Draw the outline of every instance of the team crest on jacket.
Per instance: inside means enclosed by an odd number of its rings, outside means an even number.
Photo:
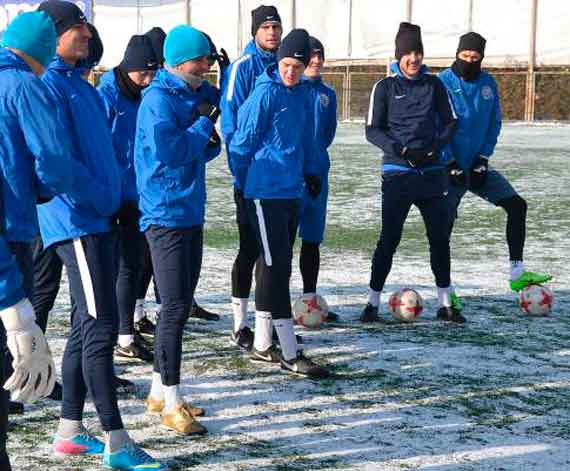
[[[486,85],[482,87],[481,92],[482,97],[486,100],[488,100],[492,99],[494,95],[491,87],[487,85]]]
[[[330,103],[330,100],[327,94],[321,93],[320,96],[320,102],[323,107],[328,107]]]

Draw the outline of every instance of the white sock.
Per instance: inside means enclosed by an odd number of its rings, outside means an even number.
[[[179,389],[179,385],[167,386],[162,385],[162,389],[164,394],[165,405],[164,410],[169,411],[175,408],[178,403],[183,401],[180,395]]]
[[[58,426],[57,433],[58,437],[65,439],[71,438],[81,433],[85,430],[82,421],[71,420],[63,418],[60,418]]]
[[[118,338],[118,342],[119,346],[125,348],[134,343],[134,335],[127,335],[119,334]]]
[[[236,332],[247,326],[247,316],[248,304],[249,298],[238,298],[232,297],[232,306],[234,322],[234,332]]]
[[[510,278],[511,280],[515,280],[521,276],[523,274],[525,270],[523,261],[511,261],[510,264],[511,271]]]
[[[134,315],[134,322],[138,322],[144,318],[145,316],[144,303],[145,305],[145,299],[137,299],[136,301]]]
[[[297,355],[298,347],[293,325],[293,319],[278,319],[273,321],[279,340],[281,347],[283,359],[287,361],[294,359]]]
[[[370,289],[369,290],[368,299],[368,303],[372,305],[373,306],[378,307],[380,303],[380,298],[381,292]]]
[[[117,429],[119,430],[114,430],[104,433],[105,439],[105,445],[111,453],[115,452],[120,449],[124,447],[127,442],[131,441],[131,440],[126,430],[122,429]]]
[[[451,302],[451,297],[452,289],[451,287],[441,288],[437,288],[438,299],[439,305],[445,307],[451,307],[452,303]]]
[[[163,386],[162,385],[161,374],[156,372],[152,372],[152,378],[151,389],[149,395],[151,397],[155,400],[163,400],[164,398]]]
[[[264,351],[268,349],[272,344],[272,335],[273,323],[271,313],[262,311],[256,311],[255,318],[255,327],[254,344],[254,348],[259,351]]]

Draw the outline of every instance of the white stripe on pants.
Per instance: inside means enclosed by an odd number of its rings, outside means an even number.
[[[268,266],[272,266],[272,259],[268,240],[267,229],[265,223],[262,206],[260,200],[254,200],[255,207],[259,225],[260,234],[262,242],[264,252],[265,264]]]
[[[83,246],[80,238],[75,238],[73,242],[74,249],[79,269],[83,289],[89,314],[96,319],[97,317],[97,313],[95,299],[95,295],[92,280]]]

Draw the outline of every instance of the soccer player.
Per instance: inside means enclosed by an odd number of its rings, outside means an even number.
[[[298,227],[300,205],[305,181],[309,194],[316,199],[322,188],[315,154],[313,106],[307,85],[300,80],[310,58],[309,34],[303,29],[295,29],[284,39],[277,52],[278,64],[269,67],[258,80],[255,89],[239,110],[237,128],[228,148],[232,156],[232,169],[239,188],[243,189],[244,199],[250,226],[254,230],[261,255],[256,272],[256,291],[255,295],[256,313],[255,337],[250,359],[255,361],[280,364],[285,370],[315,378],[323,378],[329,375],[328,369],[317,364],[305,356],[299,348],[294,332],[289,288],[294,241]],[[281,348],[281,354],[271,340],[274,326]]]
[[[98,88],[103,101],[113,137],[113,144],[121,172],[123,202],[117,216],[119,240],[119,269],[117,281],[117,294],[119,321],[118,345],[114,355],[125,358],[135,358],[152,363],[153,355],[147,344],[134,328],[134,315],[137,296],[137,285],[139,273],[143,270],[141,253],[145,250],[146,241],[139,228],[138,196],[134,166],[134,149],[137,115],[142,98],[141,93],[150,84],[158,68],[158,62],[150,39],[144,35],[135,35],[130,39],[120,64],[102,76]]]
[[[492,204],[505,210],[507,214],[506,233],[510,262],[510,286],[512,290],[519,291],[532,284],[538,284],[550,281],[551,275],[526,271],[523,262],[523,252],[525,240],[527,203],[516,191],[501,173],[489,166],[489,160],[493,153],[501,130],[501,115],[500,100],[496,82],[490,74],[481,70],[485,50],[486,40],[477,32],[470,32],[461,36],[456,53],[456,59],[452,66],[441,73],[440,78],[448,90],[459,118],[458,130],[450,145],[446,147],[445,155],[449,163],[450,186],[448,199],[452,214],[452,224],[457,215],[462,197],[469,191]]]
[[[227,87],[223,90],[221,128],[226,145],[229,166],[233,176],[234,196],[239,237],[239,248],[232,270],[232,308],[234,319],[234,325],[231,338],[234,343],[245,350],[251,350],[253,343],[254,335],[247,322],[248,303],[251,289],[254,265],[259,255],[254,228],[248,218],[241,183],[236,177],[230,144],[237,127],[237,118],[239,109],[254,89],[256,80],[264,71],[268,67],[276,64],[276,52],[281,42],[282,30],[281,19],[275,7],[262,5],[252,11],[252,39],[247,45],[242,56],[233,62],[227,73],[228,77],[224,81]]]
[[[65,131],[69,134],[77,164],[81,164],[84,174],[73,173],[74,187],[83,199],[79,199],[71,193],[57,195],[50,202],[38,206],[38,217],[44,246],[48,248],[53,245],[66,268],[72,300],[71,331],[66,344],[62,362],[63,389],[62,412],[53,446],[54,453],[67,455],[102,454],[104,465],[116,469],[131,469],[142,465],[159,470],[168,469],[133,443],[123,425],[113,384],[113,347],[116,341],[118,315],[115,289],[117,259],[116,248],[117,238],[111,227],[112,219],[121,204],[121,177],[113,146],[112,138],[102,101],[96,90],[82,78],[83,67],[81,61],[88,56],[88,41],[91,36],[82,11],[73,3],[55,0],[40,3],[39,10],[48,13],[54,22],[58,38],[56,54],[42,78],[55,102],[54,112],[60,115]],[[87,391],[93,400],[104,434],[104,443],[86,431],[82,421]]]
[[[330,166],[330,160],[327,149],[334,139],[337,126],[337,102],[336,95],[333,89],[324,83],[321,74],[325,59],[325,52],[323,44],[316,37],[310,37],[311,57],[304,74],[308,79],[310,93],[314,106],[316,155],[319,168],[319,175],[322,185],[320,194],[316,197],[308,192],[311,186],[307,186],[303,194],[300,217],[299,231],[302,242],[300,254],[300,269],[303,281],[303,294],[315,296],[320,265],[320,245],[323,240],[325,231],[328,194],[328,177]],[[338,315],[332,312],[328,312],[327,321],[338,321]]]
[[[202,262],[204,213],[206,197],[205,176],[206,163],[220,154],[221,142],[214,126],[219,116],[219,90],[207,83],[202,76],[209,71],[210,48],[206,37],[194,28],[182,24],[169,32],[164,45],[165,65],[145,92],[138,114],[135,144],[135,166],[141,216],[140,226],[148,241],[155,278],[162,303],[155,339],[154,367],[151,391],[147,399],[148,413],[160,412],[162,425],[183,434],[203,434],[208,431],[193,417],[204,413],[203,409],[193,407],[184,400],[180,390],[180,377],[183,330],[188,317]]]
[[[457,124],[457,119],[444,85],[436,76],[427,73],[426,67],[422,65],[424,52],[420,27],[409,23],[401,23],[397,34],[395,55],[398,62],[391,65],[394,75],[377,82],[372,91],[366,129],[366,139],[383,151],[382,178],[382,222],[381,233],[373,257],[368,302],[360,318],[362,322],[376,322],[381,320],[378,314],[381,292],[391,268],[393,256],[401,239],[403,226],[412,205],[417,206],[423,218],[429,243],[431,268],[436,280],[439,306],[437,317],[442,320],[463,323],[465,319],[460,312],[460,306],[451,288],[450,271],[450,255],[448,221],[448,185],[445,165],[441,159],[441,149],[452,140]]]

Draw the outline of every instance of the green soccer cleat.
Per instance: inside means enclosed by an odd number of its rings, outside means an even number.
[[[462,311],[463,307],[463,303],[461,298],[457,295],[454,292],[450,297],[451,303],[451,307],[458,311]]]
[[[516,279],[510,281],[510,286],[512,290],[517,292],[522,290],[528,286],[537,284],[541,284],[549,281],[553,278],[551,275],[539,273],[529,272],[531,271],[525,271]]]

